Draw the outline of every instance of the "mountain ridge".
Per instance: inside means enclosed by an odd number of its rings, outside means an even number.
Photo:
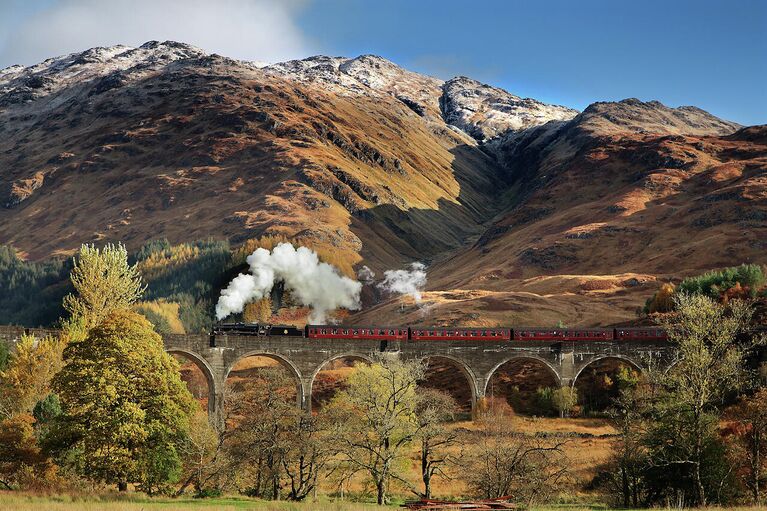
[[[263,236],[281,236],[333,252],[347,272],[364,264],[379,272],[417,260],[431,263],[426,308],[400,309],[395,298],[369,309],[389,321],[493,323],[508,315],[521,314],[531,322],[549,321],[553,316],[578,324],[626,321],[659,280],[731,262],[760,261],[760,215],[767,215],[764,129],[725,121],[695,107],[670,108],[656,101],[595,102],[582,112],[521,97],[466,77],[442,80],[409,71],[375,54],[351,58],[319,56],[267,65],[230,59],[182,43],[150,41],[139,47],[95,48],[23,68],[16,66],[0,71],[0,241],[33,260],[70,255],[83,242],[125,241],[133,250],[149,240],[164,237],[176,243],[213,236],[238,245]],[[737,261],[731,247],[743,226],[750,232]],[[646,248],[655,242],[665,256],[650,256]],[[672,219],[674,212],[690,216],[690,223]],[[538,304],[538,313],[525,304],[526,299]],[[365,311],[348,321],[369,319]]]

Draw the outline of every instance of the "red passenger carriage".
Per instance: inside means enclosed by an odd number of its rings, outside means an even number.
[[[455,340],[502,341],[506,341],[510,340],[511,330],[506,328],[434,328],[412,327],[410,330],[410,337],[412,341],[436,341]]]
[[[668,336],[665,330],[655,327],[641,327],[637,328],[615,328],[615,336],[616,340],[636,340],[659,341],[668,341]]]
[[[526,328],[515,328],[513,339],[516,341],[533,341],[537,340],[548,341],[606,341],[613,340],[614,334],[612,329],[591,328],[587,329],[547,328]]]
[[[393,340],[406,341],[408,338],[408,328],[382,327],[346,327],[335,325],[308,325],[306,328],[308,338],[325,339],[356,339],[379,340]]]

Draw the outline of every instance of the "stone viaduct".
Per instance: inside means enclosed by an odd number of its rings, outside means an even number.
[[[518,341],[504,342],[472,341],[395,342],[340,339],[315,340],[299,337],[180,335],[169,334],[164,336],[165,351],[180,355],[193,362],[205,376],[209,388],[208,411],[212,421],[223,417],[223,394],[227,376],[238,361],[250,356],[265,356],[276,360],[290,372],[295,379],[299,406],[308,410],[311,405],[312,386],[316,376],[327,363],[340,358],[352,358],[370,361],[381,354],[413,360],[447,359],[457,368],[456,377],[465,377],[472,394],[472,409],[486,395],[488,383],[496,370],[507,362],[522,359],[535,360],[544,366],[561,386],[574,385],[579,375],[590,365],[602,359],[620,359],[642,372],[651,368],[662,370],[673,365],[675,352],[670,344],[644,341],[615,342],[593,341],[565,342]],[[14,342],[25,332],[24,328],[0,327],[0,341]],[[52,330],[25,329],[29,333],[41,336],[58,333]]]

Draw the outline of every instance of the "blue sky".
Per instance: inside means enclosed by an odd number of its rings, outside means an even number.
[[[298,58],[320,53],[351,56],[368,53],[379,54],[407,68],[443,78],[464,74],[520,95],[582,109],[591,102],[637,97],[644,100],[657,99],[671,106],[696,105],[722,117],[746,124],[767,124],[767,0],[644,0],[640,2],[597,0],[486,1],[414,0],[363,1],[359,0],[165,0],[110,1],[106,0],[0,0],[0,68],[13,63],[29,64],[54,55],[98,45],[121,43],[135,45],[149,39],[180,39],[231,57],[270,61]]]

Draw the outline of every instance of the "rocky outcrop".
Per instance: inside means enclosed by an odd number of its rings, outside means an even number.
[[[459,128],[479,141],[485,141],[508,131],[518,132],[545,124],[551,121],[561,121],[571,119],[577,115],[577,111],[563,106],[546,104],[530,98],[521,98],[499,88],[488,85],[466,77],[456,77],[443,84],[440,105],[445,122]]]

